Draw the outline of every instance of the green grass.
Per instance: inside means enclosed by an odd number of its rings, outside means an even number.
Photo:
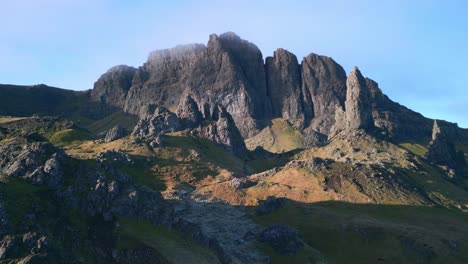
[[[291,151],[291,150],[303,148],[302,141],[302,136],[301,132],[293,128],[286,120],[279,118],[271,120],[271,125],[265,128],[257,135],[246,140],[246,145],[250,150],[254,150],[257,146],[261,146],[266,150],[275,153],[281,153]]]
[[[467,192],[461,188],[454,182],[447,178],[442,171],[438,168],[430,165],[423,161],[418,161],[421,165],[421,169],[417,170],[409,170],[411,169],[404,170],[404,174],[408,176],[418,185],[428,193],[429,197],[439,204],[449,207],[453,206],[455,204],[468,204],[468,199]]]
[[[117,247],[121,249],[139,247],[142,245],[155,249],[159,253],[170,263],[219,263],[218,259],[214,253],[208,249],[183,236],[178,231],[170,230],[160,226],[156,226],[146,221],[128,218],[119,217],[119,225],[114,231],[117,237]]]
[[[225,168],[233,172],[240,173],[244,173],[244,161],[239,158],[233,154],[226,151],[223,147],[205,139],[195,138],[190,136],[186,136],[182,135],[173,134],[169,135],[165,138],[164,146],[169,152],[171,148],[179,148],[186,152],[192,149],[196,151],[200,154],[200,162],[211,163],[223,168]],[[180,153],[183,154],[189,154],[187,153]]]
[[[132,177],[133,179],[141,184],[145,185],[150,188],[157,191],[165,191],[166,187],[163,181],[159,177],[159,176],[152,172],[150,167],[148,163],[144,161],[144,157],[140,157],[132,156],[132,158],[135,162],[135,164],[125,166],[121,166],[120,169]]]
[[[39,199],[39,193],[46,191],[46,188],[32,185],[24,181],[17,179],[10,179],[6,182],[0,182],[0,192],[5,196],[6,204],[6,209],[10,219],[14,225],[19,224],[24,215],[32,208],[35,203],[38,203]]]
[[[303,249],[296,254],[292,256],[282,255],[273,250],[270,246],[264,243],[256,242],[256,248],[265,254],[270,257],[271,263],[272,264],[295,263],[319,263],[324,260],[323,256],[319,252],[308,245],[305,245]]]
[[[53,144],[59,146],[63,146],[68,145],[79,142],[93,139],[93,136],[88,132],[84,130],[80,129],[63,129],[65,130],[60,130],[53,133],[49,136],[49,141]]]
[[[247,165],[251,168],[257,173],[265,171],[271,169],[275,167],[279,167],[284,166],[287,162],[291,161],[293,157],[296,153],[295,151],[288,152],[279,154],[271,154],[273,155],[263,153],[259,153],[251,152],[251,159],[247,160]]]
[[[307,244],[318,251],[331,263],[378,263],[382,260],[386,263],[464,263],[468,258],[468,214],[455,210],[450,210],[442,208],[409,206],[358,204],[353,204],[341,202],[324,202],[313,204],[302,204],[289,201],[281,208],[271,214],[255,217],[256,222],[265,226],[271,224],[282,223],[287,224],[299,230]],[[457,243],[457,248],[450,247],[449,243]],[[289,263],[302,263],[292,261]]]
[[[80,116],[73,116],[71,119],[79,126],[89,131],[94,135],[101,135],[105,133],[112,128],[118,124],[124,128],[128,131],[132,131],[138,120],[138,118],[132,115],[127,114],[121,111],[111,114],[99,120],[95,120],[87,118]]]
[[[420,144],[414,143],[404,142],[406,143],[400,143],[399,146],[409,151],[418,156],[424,156],[427,152],[428,151],[427,147],[424,146]]]

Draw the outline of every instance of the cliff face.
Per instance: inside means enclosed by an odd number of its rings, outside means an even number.
[[[272,56],[264,60],[258,47],[230,32],[219,35],[212,34],[206,46],[202,44],[181,45],[171,49],[155,51],[151,53],[146,63],[137,69],[126,66],[116,66],[100,77],[91,93],[91,101],[120,108],[128,113],[144,117],[147,108],[159,106],[175,112],[182,99],[188,96],[201,108],[212,109],[217,105],[223,106],[230,115],[244,138],[248,138],[257,134],[271,119],[280,117],[286,120],[295,128],[329,137],[344,129],[368,129],[374,126],[393,139],[429,138],[433,121],[392,101],[383,93],[376,82],[363,76],[357,68],[347,76],[343,68],[331,58],[311,53],[299,63],[295,55],[285,49],[277,49]]]

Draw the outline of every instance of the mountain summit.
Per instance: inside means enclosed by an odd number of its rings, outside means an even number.
[[[188,94],[201,106],[205,104],[213,105],[220,104],[230,113],[244,138],[255,136],[263,129],[270,119],[283,118],[300,130],[312,131],[326,137],[332,136],[331,129],[340,127],[357,129],[375,127],[393,139],[420,138],[430,135],[433,121],[394,102],[384,95],[376,82],[362,76],[361,72],[356,68],[347,76],[342,67],[331,58],[311,53],[299,63],[295,55],[284,49],[277,49],[271,57],[266,57],[265,63],[261,52],[254,44],[242,39],[233,32],[211,35],[207,45],[197,44],[178,46],[171,49],[155,51],[151,53],[146,63],[137,69],[124,66],[117,66],[104,73],[94,85],[91,95],[92,100],[117,107],[131,114],[142,116],[142,109],[151,105],[163,106],[174,111],[183,97]],[[341,111],[345,112],[346,117],[342,119],[338,116]]]

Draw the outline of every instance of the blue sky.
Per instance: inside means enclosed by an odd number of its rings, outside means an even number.
[[[1,2],[0,7],[0,83],[25,84],[25,85],[43,83],[58,87],[80,90],[92,88],[94,81],[111,66],[118,64],[140,66],[152,50],[166,48],[185,43],[206,43],[210,34],[231,31],[258,45],[265,57],[271,55],[276,48],[284,48],[296,54],[299,59],[312,52],[332,57],[349,72],[356,64],[363,74],[375,80],[390,98],[429,117],[457,122],[461,127],[468,127],[468,15],[468,1],[396,0],[366,1],[295,1],[291,4],[284,1],[162,1],[140,0],[129,1],[93,0],[16,0]]]

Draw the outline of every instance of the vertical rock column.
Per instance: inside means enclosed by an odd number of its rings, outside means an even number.
[[[373,126],[372,109],[371,95],[368,87],[364,78],[357,67],[355,67],[348,77],[346,82],[347,88],[347,94],[345,103],[346,121],[346,130],[364,129],[368,129]]]

